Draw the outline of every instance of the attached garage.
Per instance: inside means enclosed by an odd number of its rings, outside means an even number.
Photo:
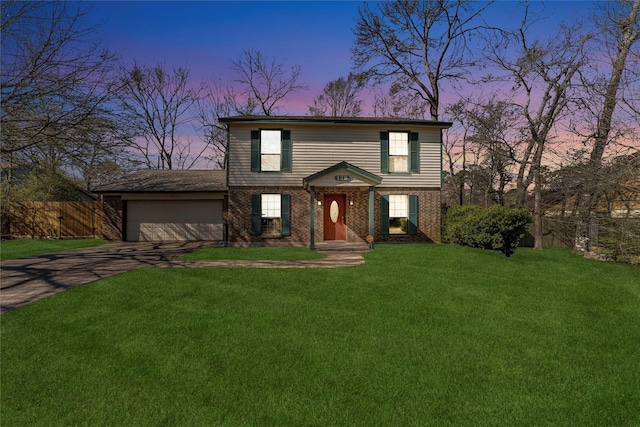
[[[226,240],[224,217],[227,196],[226,173],[221,170],[142,170],[134,173],[129,177],[103,186],[95,191],[103,195],[105,231],[105,239],[130,241],[222,241]]]
[[[223,200],[184,200],[179,202],[160,200],[129,200],[127,202],[126,241],[186,241],[203,240],[220,241],[224,239],[223,212]]]

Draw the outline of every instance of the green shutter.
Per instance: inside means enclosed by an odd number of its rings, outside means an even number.
[[[389,171],[389,136],[388,132],[380,132],[380,156],[381,172],[385,173]]]
[[[281,155],[281,171],[285,172],[291,172],[291,143],[290,130],[282,130]]]
[[[419,172],[419,140],[417,132],[410,132],[410,172]]]
[[[260,155],[260,132],[256,130],[251,130],[251,172],[260,172],[260,161],[261,160]]]
[[[418,195],[409,195],[409,214],[407,232],[408,234],[413,235],[417,234],[418,226]]]
[[[261,234],[262,211],[261,200],[261,194],[253,194],[252,197],[252,211],[251,216],[252,226],[251,231],[253,235],[257,236]]]
[[[283,236],[287,236],[291,235],[290,226],[291,210],[290,195],[282,194],[281,197],[281,233]]]
[[[389,195],[381,195],[380,202],[381,234],[389,234]]]

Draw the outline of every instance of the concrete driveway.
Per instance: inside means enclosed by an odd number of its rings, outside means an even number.
[[[124,272],[147,266],[171,266],[171,260],[180,255],[188,253],[200,248],[214,246],[213,242],[191,242],[141,243],[117,243],[50,254],[45,254],[26,258],[4,261],[0,264],[0,314],[59,292],[100,279]]]

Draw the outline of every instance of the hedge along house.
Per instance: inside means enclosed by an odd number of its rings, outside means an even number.
[[[289,116],[234,116],[220,119],[221,123],[228,126],[227,169],[228,209],[226,216],[229,244],[308,245],[313,248],[319,242],[366,242],[369,235],[375,242],[439,242],[441,238],[441,162],[442,130],[450,127],[452,123],[420,120],[370,118],[297,117]]]

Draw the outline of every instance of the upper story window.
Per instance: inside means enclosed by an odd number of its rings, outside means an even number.
[[[418,133],[412,132],[389,131],[391,132],[380,132],[381,162],[381,171],[388,173],[400,173],[419,172],[419,146]]]
[[[258,172],[276,172],[291,171],[291,148],[290,131],[277,129],[263,129],[258,131],[251,131],[251,171]]]
[[[261,140],[260,149],[261,160],[260,167],[261,171],[280,171],[281,165],[281,130],[262,130],[260,133],[260,142]]]
[[[405,132],[389,132],[389,172],[409,172],[409,135]]]

